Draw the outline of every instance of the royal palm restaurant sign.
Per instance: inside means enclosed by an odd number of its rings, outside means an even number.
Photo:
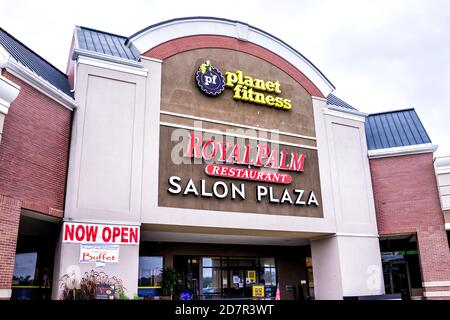
[[[305,154],[289,153],[284,150],[271,150],[267,144],[256,144],[256,158],[250,159],[252,145],[227,144],[210,140],[203,143],[202,134],[191,133],[185,157],[201,159],[205,162],[216,161],[223,163],[232,163],[236,165],[243,165],[252,166],[259,169],[251,169],[243,167],[218,164],[209,164],[205,167],[205,171],[209,176],[283,184],[289,184],[293,181],[291,175],[285,172],[304,172]],[[230,191],[227,184],[222,181],[217,181],[213,184],[211,192],[206,191],[206,180],[201,180],[199,190],[191,178],[183,190],[180,184],[181,178],[177,176],[170,176],[169,181],[170,187],[168,191],[172,194],[192,195],[206,197],[226,198],[230,192],[232,200],[238,198],[245,200],[246,196],[245,184],[230,184]],[[266,198],[273,203],[285,203],[293,205],[319,205],[313,190],[306,195],[305,190],[294,188],[291,192],[285,187],[279,199],[274,193],[273,188],[262,185],[256,185],[256,198],[258,202]],[[262,171],[270,169],[275,171]]]
[[[278,145],[272,151],[268,143],[249,143],[242,144],[236,143],[227,143],[210,139],[204,140],[202,133],[191,131],[187,140],[189,144],[183,146],[184,158],[201,159],[205,165],[204,172],[210,177],[242,180],[257,183],[252,191],[246,189],[246,183],[238,183],[219,181],[215,180],[209,187],[205,179],[201,179],[199,183],[190,178],[186,182],[178,175],[171,175],[168,180],[169,185],[167,191],[173,195],[194,196],[198,197],[239,200],[246,200],[248,191],[256,195],[254,199],[258,202],[266,201],[272,204],[276,203],[297,206],[305,206],[320,207],[319,200],[314,191],[296,187],[283,189],[272,187],[276,185],[290,185],[293,181],[292,174],[298,175],[300,180],[305,169],[306,155],[297,148],[295,151],[279,150]],[[206,61],[195,71],[195,81],[201,92],[211,97],[216,97],[222,94],[226,88],[233,90],[233,99],[240,101],[278,109],[285,111],[291,110],[293,106],[291,100],[281,96],[281,85],[279,81],[263,80],[246,75],[240,70],[233,72],[226,72],[224,76],[220,70],[212,65],[210,61]]]

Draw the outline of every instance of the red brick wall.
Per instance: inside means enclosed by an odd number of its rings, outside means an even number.
[[[63,213],[71,127],[71,111],[65,108],[24,82],[4,71],[3,75],[21,87],[19,95],[11,105],[5,118],[2,139],[0,143],[0,289],[7,289],[11,288],[21,208],[27,209],[62,218]]]
[[[441,208],[433,163],[433,157],[432,153],[376,159],[371,159],[370,163],[379,235],[385,235],[407,233],[417,233],[419,254],[421,264],[423,281],[427,282],[438,281],[450,281],[450,252],[445,229],[443,212]],[[431,287],[428,291],[432,291]]]
[[[21,90],[16,100],[12,103],[8,113],[5,118],[2,140],[0,144],[0,194],[21,201],[23,208],[61,217],[64,204],[71,126],[71,111],[65,108],[24,82],[10,74],[6,73],[3,75],[20,86]]]
[[[0,195],[0,289],[7,289],[11,288],[13,270],[14,270],[15,255],[20,214],[20,201],[19,201],[6,197]]]

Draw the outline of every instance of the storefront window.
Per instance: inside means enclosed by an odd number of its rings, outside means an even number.
[[[16,254],[14,271],[13,276],[13,285],[30,286],[34,285],[36,267],[37,265],[37,252],[32,252],[30,253],[22,253]]]
[[[221,258],[219,257],[206,257],[202,258],[203,267],[221,267]]]
[[[208,294],[221,293],[221,269],[219,268],[214,268],[204,267],[203,270],[203,284],[202,288],[203,294]]]
[[[221,257],[203,257],[202,260],[202,277],[203,275],[202,282],[202,294],[214,294],[221,293],[221,278],[222,280],[221,271]]]
[[[239,261],[239,266],[242,267],[254,267],[256,264],[256,258],[252,257],[254,258],[241,258],[237,261]]]
[[[276,286],[276,272],[275,259],[273,258],[260,258],[260,264],[263,269],[263,273],[261,279],[264,284],[268,286]]]
[[[161,271],[163,267],[163,256],[140,256],[139,259],[139,273],[138,286],[143,287],[161,287]]]

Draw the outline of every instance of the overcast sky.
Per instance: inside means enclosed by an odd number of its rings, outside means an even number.
[[[0,0],[0,25],[6,30],[57,67],[65,71],[74,25],[81,25],[127,36],[149,25],[172,18],[199,15],[220,17],[243,21],[277,36],[298,50],[316,65],[336,87],[335,94],[361,111],[370,113],[411,107],[415,108],[434,144],[439,144],[438,154],[450,154],[450,2],[445,0],[377,0],[365,1],[361,0],[285,1],[281,0],[203,1],[188,0],[172,1],[135,0],[121,1],[114,0],[100,1]]]

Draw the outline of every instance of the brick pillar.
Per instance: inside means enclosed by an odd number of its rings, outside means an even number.
[[[0,196],[0,299],[9,299],[11,296],[11,289],[15,260],[16,249],[19,225],[21,205],[20,201],[1,195]]]
[[[442,224],[437,226],[423,226],[419,228],[417,233],[418,237],[418,246],[422,271],[423,280],[424,294],[427,300],[432,299],[450,299],[450,255],[446,232],[444,225]]]

